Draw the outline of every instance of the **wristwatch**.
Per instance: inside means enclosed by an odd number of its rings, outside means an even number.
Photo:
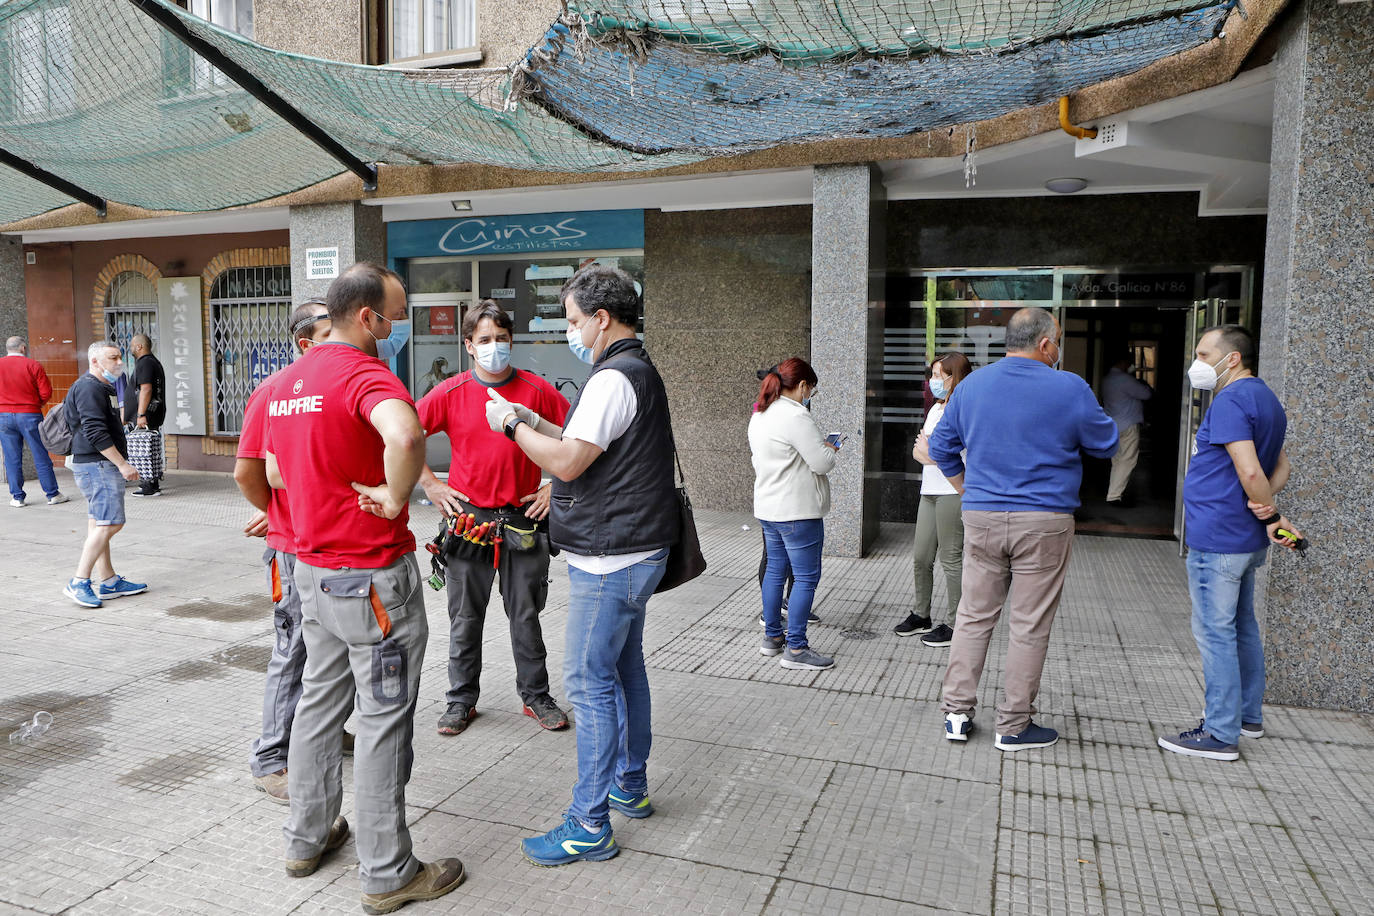
[[[514,441],[516,428],[521,424],[527,422],[517,416],[512,416],[503,426],[504,433],[509,440]]]

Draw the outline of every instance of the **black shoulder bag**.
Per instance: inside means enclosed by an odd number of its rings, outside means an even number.
[[[665,592],[696,578],[705,571],[707,564],[700,547],[692,506],[685,487],[685,480],[674,443],[674,462],[679,483],[675,489],[679,508],[679,539],[669,549],[664,575],[655,590],[655,594]]]

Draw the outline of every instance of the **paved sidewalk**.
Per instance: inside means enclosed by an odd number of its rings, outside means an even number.
[[[1266,738],[1243,741],[1241,762],[1223,763],[1170,756],[1154,747],[1156,734],[1196,723],[1202,687],[1189,628],[1185,579],[1174,543],[1079,537],[1047,664],[1039,718],[1066,736],[1051,750],[999,754],[989,734],[1006,634],[1002,626],[989,658],[978,735],[965,747],[943,741],[937,700],[945,653],[890,634],[910,605],[910,526],[886,526],[874,555],[861,561],[826,559],[811,642],[837,661],[831,672],[790,672],[758,654],[757,526],[748,516],[698,512],[709,574],[652,602],[645,637],[656,710],[650,776],[655,816],[639,822],[612,815],[622,855],[612,861],[538,870],[521,859],[517,839],[556,825],[575,777],[573,732],[545,733],[521,713],[499,597],[489,615],[480,715],[464,735],[443,739],[434,732],[446,684],[447,621],[442,594],[426,590],[432,633],[422,679],[410,817],[420,858],[460,855],[470,874],[462,889],[439,901],[409,905],[404,913],[645,913],[1290,914],[1374,912],[1373,718],[1266,706]],[[0,510],[4,640],[0,647],[0,724],[6,735],[40,709],[53,713],[52,730],[29,745],[0,744],[0,913],[359,913],[353,841],[309,879],[288,879],[281,870],[283,809],[252,789],[247,757],[257,726],[272,629],[257,541],[240,536],[248,511],[227,478],[173,473],[161,498],[129,500],[129,525],[113,542],[117,570],[152,587],[147,594],[86,611],[61,595],[85,527],[85,504],[65,474],[71,504]],[[567,569],[556,559],[545,625],[554,695],[560,700]],[[433,533],[437,511],[412,507],[421,540]]]

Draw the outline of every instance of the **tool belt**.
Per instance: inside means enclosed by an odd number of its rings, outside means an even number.
[[[439,534],[425,546],[431,554],[432,574],[429,579],[430,586],[436,590],[443,589],[446,561],[450,558],[491,563],[494,569],[499,567],[502,548],[525,552],[539,549],[541,545],[540,535],[546,524],[528,519],[523,513],[523,508],[514,506],[488,509],[461,502],[462,513],[441,519]]]

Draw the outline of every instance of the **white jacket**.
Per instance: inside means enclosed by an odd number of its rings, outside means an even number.
[[[810,412],[799,403],[786,397],[780,397],[764,411],[753,414],[749,422],[748,435],[756,477],[754,492],[754,516],[760,520],[774,522],[823,518],[830,509],[830,491],[826,475],[836,462],[836,451],[827,445]]]

